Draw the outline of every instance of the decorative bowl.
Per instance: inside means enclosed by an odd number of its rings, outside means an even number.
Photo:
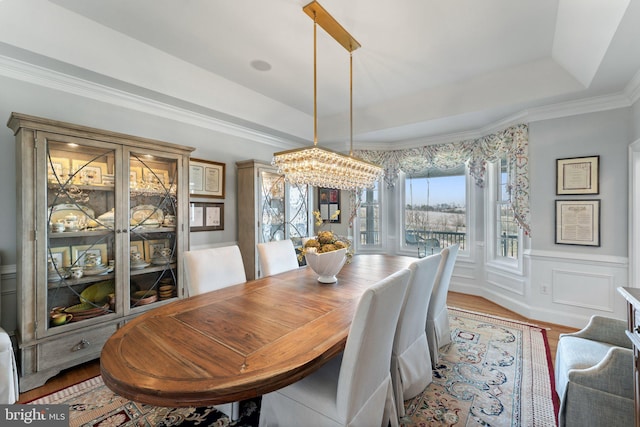
[[[320,253],[314,252],[308,252],[304,255],[308,266],[319,276],[317,280],[322,283],[333,283],[337,282],[336,274],[339,272],[345,263],[347,256],[346,257],[347,247],[333,251]]]

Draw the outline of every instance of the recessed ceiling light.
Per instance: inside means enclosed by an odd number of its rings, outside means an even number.
[[[255,69],[259,71],[268,71],[273,67],[269,63],[263,60],[254,60],[250,62],[250,65]]]

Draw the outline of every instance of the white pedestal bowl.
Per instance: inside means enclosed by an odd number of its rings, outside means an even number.
[[[345,263],[347,248],[343,248],[338,250],[324,253],[308,252],[304,255],[308,266],[319,276],[317,280],[322,283],[333,283],[337,282],[336,274],[339,272]]]

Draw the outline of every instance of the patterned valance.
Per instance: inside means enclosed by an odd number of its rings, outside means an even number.
[[[395,185],[400,171],[410,175],[424,173],[430,168],[437,168],[443,170],[454,168],[465,162],[478,187],[484,187],[487,163],[495,162],[506,155],[508,170],[508,189],[510,196],[510,203],[516,220],[528,236],[531,232],[530,223],[528,161],[528,124],[519,124],[490,135],[475,139],[400,150],[358,150],[353,153],[363,159],[382,166],[385,170],[385,182],[390,188]]]

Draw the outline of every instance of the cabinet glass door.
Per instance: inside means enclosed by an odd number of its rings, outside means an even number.
[[[114,180],[118,148],[109,148],[109,144],[95,147],[90,141],[86,146],[77,144],[78,139],[67,143],[61,139],[47,140],[46,159],[47,174],[46,191],[46,220],[48,225],[46,233],[47,286],[46,303],[49,315],[48,328],[62,328],[66,324],[89,321],[100,316],[108,315],[116,310],[115,263],[115,238],[114,215],[116,204],[116,188]]]
[[[283,176],[271,171],[260,170],[261,194],[260,206],[261,210],[261,225],[260,242],[266,242],[275,240],[292,239],[296,245],[301,238],[309,236],[309,216],[308,212],[309,202],[308,186],[291,185],[286,183]]]
[[[129,247],[130,252],[129,263],[130,272],[129,295],[129,307],[132,311],[140,307],[177,297],[178,284],[177,279],[177,248],[178,243],[176,229],[178,210],[177,190],[178,184],[178,160],[155,155],[136,153],[131,152],[129,160],[129,208],[130,236]]]

